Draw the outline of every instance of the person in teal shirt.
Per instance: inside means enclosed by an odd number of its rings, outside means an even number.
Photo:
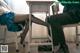
[[[0,25],[6,25],[8,30],[8,31],[11,31],[11,32],[19,32],[19,31],[22,31],[23,29],[22,26],[25,28],[27,27],[28,29],[27,31],[29,30],[29,22],[28,21],[29,21],[29,16],[30,14],[17,14],[15,12],[13,12],[13,10],[10,8],[10,6],[7,4],[7,1],[4,0],[0,0]],[[34,15],[31,15],[31,22],[37,23],[36,24],[39,24],[44,26],[48,26],[48,24],[42,20],[34,16]],[[28,33],[26,32],[24,33],[25,34],[19,37],[21,38],[21,43],[24,41],[26,35],[25,33]],[[26,26],[27,25],[27,26]],[[24,30],[25,31],[25,30]]]
[[[47,22],[51,25],[52,31],[53,38],[52,36],[53,40],[53,44],[54,46],[59,45],[60,45],[60,50],[64,51],[62,52],[65,53],[69,53],[69,50],[65,40],[63,29],[63,27],[61,27],[65,25],[79,23],[80,21],[80,1],[78,0],[58,0],[64,7],[63,13],[62,14],[52,15],[48,17],[47,18]]]
[[[5,0],[0,0],[0,25],[6,25],[8,30],[8,31],[17,32],[21,31],[22,29],[21,25],[22,26],[25,27],[25,23],[25,21],[29,21],[29,16],[30,14],[17,14],[14,12],[13,11],[7,3],[7,0],[5,3]],[[31,21],[37,24],[44,25],[44,26],[48,26],[48,24],[42,20],[40,19],[39,19],[33,15],[31,14],[31,19],[32,17]],[[26,23],[26,24],[30,24],[28,23]]]

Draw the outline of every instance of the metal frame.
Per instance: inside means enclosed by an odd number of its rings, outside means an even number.
[[[31,25],[31,14],[35,12],[40,12],[41,14],[42,12],[49,13],[50,16],[50,5],[53,3],[52,1],[50,2],[50,1],[47,1],[47,2],[44,1],[44,2],[43,1],[35,1],[35,2],[34,1],[27,1],[29,5],[29,9],[30,9],[30,15],[29,15],[29,41],[28,41],[28,53],[31,53],[30,49],[31,50],[31,45],[39,46],[38,45],[52,45],[52,48],[53,48],[53,44],[52,43],[31,43],[31,40],[32,40],[32,25]],[[37,7],[34,6],[38,5]],[[41,6],[44,5],[44,7]],[[37,53],[38,53],[38,50]],[[38,6],[40,6],[38,7]],[[41,7],[39,8],[39,7]],[[45,5],[44,5],[45,4]],[[45,7],[45,8],[44,8]],[[37,8],[38,8],[38,9]],[[52,50],[53,50],[53,49]],[[53,51],[52,52],[53,52]]]

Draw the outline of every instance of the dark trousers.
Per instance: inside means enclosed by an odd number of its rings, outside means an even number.
[[[80,17],[79,13],[80,15],[80,10],[79,9],[75,9],[75,7],[73,10],[71,9],[67,11],[62,13],[63,14],[54,15],[50,15],[52,16],[47,17],[47,21],[51,26],[52,30],[52,34],[53,36],[52,35],[53,43],[54,45],[61,44],[61,45],[65,45],[66,43],[65,44],[65,39],[63,29],[63,25],[71,24],[78,23],[80,21]],[[65,7],[64,11],[66,9]]]

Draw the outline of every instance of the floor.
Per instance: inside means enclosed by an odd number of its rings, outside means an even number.
[[[77,48],[76,45],[77,44],[72,43],[68,43],[68,45],[70,53],[80,53],[80,44]],[[16,45],[15,47],[15,43],[8,44],[9,46],[9,48],[8,53],[16,53]],[[20,44],[19,48],[19,52],[17,52],[18,53],[27,53],[28,46],[27,48],[27,45],[24,49]],[[50,52],[38,52],[41,53],[52,53]],[[33,50],[32,53],[34,53]]]
[[[15,35],[17,34],[13,33],[7,31],[7,41],[5,41],[11,43],[9,44],[6,44],[10,46],[9,47],[8,53],[16,53],[16,47],[15,43],[12,43],[9,42],[14,42],[16,39],[13,39],[17,36]],[[65,36],[68,41],[74,41],[75,39],[75,32],[74,34],[75,30],[74,28],[68,28],[70,29],[65,28],[65,33],[66,31],[65,35],[66,34]],[[80,44],[77,48],[76,46],[77,45],[73,42],[68,42],[69,49],[70,53],[80,53]],[[24,49],[20,44],[19,46],[19,52],[17,53],[27,53],[28,51],[27,52],[28,48],[27,45]],[[5,30],[1,31],[0,32],[0,37],[1,39],[4,34],[3,31]],[[32,53],[36,53],[34,52],[33,51],[36,50],[34,48],[36,47],[33,47],[33,50],[32,52]],[[41,53],[52,53],[50,52],[38,52]],[[1,30],[3,29],[1,28],[0,28]],[[72,29],[73,29],[73,30],[72,31]],[[2,36],[1,37],[1,35],[2,35]]]

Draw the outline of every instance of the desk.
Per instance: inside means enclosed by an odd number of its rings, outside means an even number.
[[[27,2],[29,6],[29,10],[30,14],[37,12],[39,13],[43,13],[43,12],[50,15],[50,5],[53,4],[53,1],[47,0],[29,0],[25,1]],[[28,40],[29,48],[29,53],[32,52],[30,50],[30,46],[33,45],[37,45],[35,46],[40,45],[45,45],[47,44],[42,44],[38,43],[40,44],[32,43],[31,44],[32,40],[32,31],[31,18],[31,14],[29,17],[29,42]],[[39,51],[35,52],[35,53],[39,53],[37,52]],[[47,15],[46,14],[46,16],[47,16]],[[52,45],[52,47],[53,47],[53,46]],[[52,50],[52,52],[53,52],[53,51]]]

